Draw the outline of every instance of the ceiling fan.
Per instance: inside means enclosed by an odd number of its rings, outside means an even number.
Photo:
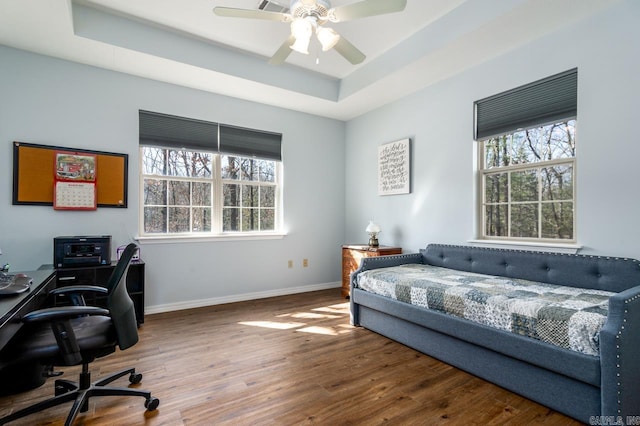
[[[329,0],[291,0],[289,13],[224,7],[216,7],[212,10],[217,16],[269,20],[290,23],[292,32],[268,62],[272,64],[282,64],[293,50],[307,55],[311,37],[314,32],[324,52],[333,48],[348,61],[355,65],[363,62],[366,57],[361,51],[330,27],[324,27],[328,22],[337,23],[372,16],[402,11],[406,5],[406,0],[364,0],[359,2],[333,8]]]

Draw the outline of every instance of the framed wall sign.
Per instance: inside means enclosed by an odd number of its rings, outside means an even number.
[[[410,193],[410,140],[408,138],[384,144],[378,147],[378,194],[382,195],[405,194]]]

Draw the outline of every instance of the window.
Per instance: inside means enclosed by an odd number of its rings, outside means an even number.
[[[203,232],[212,232],[212,213],[214,209],[215,187],[213,154],[209,153],[177,150],[145,146],[141,148],[143,192],[143,234]]]
[[[222,212],[223,222],[223,231],[271,231],[275,230],[277,189],[276,180],[276,163],[272,161],[250,159],[225,155],[221,157],[223,204]]]
[[[575,226],[576,210],[575,198],[577,87],[577,70],[572,70],[499,95],[476,102],[476,138],[479,143],[479,228],[484,239],[529,241],[576,242]]]
[[[575,199],[575,119],[547,125],[539,126],[494,137],[481,141],[481,172],[483,231],[484,237],[499,238],[554,240],[575,241],[574,223]]]
[[[152,236],[163,235],[216,235],[228,233],[271,233],[279,231],[281,220],[280,196],[281,186],[280,135],[227,126],[219,131],[217,123],[209,123],[141,111],[140,116],[141,194],[141,223],[142,235]],[[219,152],[218,135],[225,138],[224,152]],[[257,152],[263,159],[245,155]]]

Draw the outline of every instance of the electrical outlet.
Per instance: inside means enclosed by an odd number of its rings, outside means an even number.
[[[304,258],[302,264],[303,262],[303,267],[307,267],[309,266],[309,262],[308,259]]]
[[[293,268],[293,260],[288,260],[288,268]]]

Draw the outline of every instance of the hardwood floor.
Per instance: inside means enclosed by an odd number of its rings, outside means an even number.
[[[341,298],[339,289],[321,291],[147,316],[140,330],[140,342],[132,348],[100,359],[92,364],[93,381],[111,372],[132,366],[145,375],[139,387],[150,390],[162,402],[155,412],[146,412],[141,397],[108,397],[92,399],[88,412],[79,415],[75,425],[291,425],[295,424],[358,425],[396,424],[400,425],[467,424],[529,424],[570,425],[579,423],[558,413],[367,330],[349,326],[349,303]],[[52,395],[54,379],[50,379],[41,387],[32,391],[0,399],[0,416]],[[70,407],[68,403],[11,424],[34,425],[62,425]],[[65,368],[64,378],[76,380],[79,367]],[[119,381],[122,387],[128,384],[126,378]]]

